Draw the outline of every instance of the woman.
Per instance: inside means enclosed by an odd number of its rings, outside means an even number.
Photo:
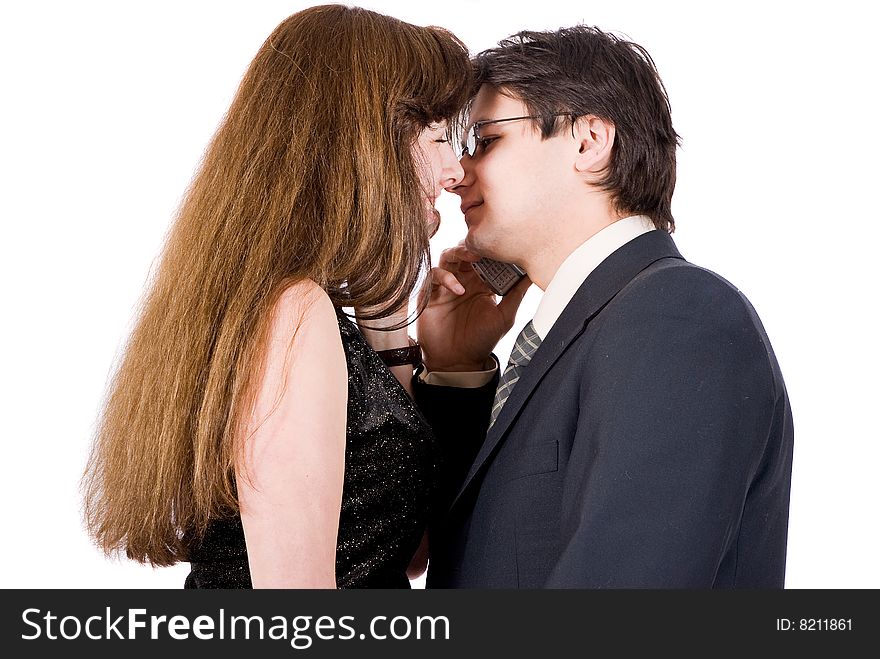
[[[463,175],[446,137],[447,122],[466,101],[471,75],[465,47],[444,29],[418,27],[359,8],[320,6],[297,13],[280,24],[257,53],[181,207],[136,326],[112,382],[84,481],[86,519],[91,534],[108,554],[123,549],[131,559],[159,566],[191,561],[187,587],[408,587],[407,570],[425,530],[432,459],[430,430],[400,384],[409,384],[414,358],[391,361],[409,345],[404,326],[408,300],[429,257],[429,238],[438,226],[433,203],[440,191],[457,183]],[[376,322],[395,331],[360,331],[341,310],[354,307],[360,323]],[[399,382],[380,359],[382,353],[395,368]]]

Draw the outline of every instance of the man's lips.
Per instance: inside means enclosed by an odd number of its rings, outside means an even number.
[[[478,206],[482,205],[483,202],[469,202],[461,204],[461,210],[462,214],[466,214],[469,210]]]

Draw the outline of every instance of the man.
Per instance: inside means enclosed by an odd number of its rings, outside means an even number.
[[[445,499],[432,532],[428,587],[775,588],[783,587],[793,440],[791,413],[782,376],[762,325],[747,299],[722,277],[684,261],[671,238],[676,141],[664,88],[649,55],[639,46],[586,26],[545,33],[523,32],[476,57],[478,89],[469,109],[460,195],[468,231],[464,245],[443,253],[418,330],[426,368],[415,381],[415,396],[438,436],[446,467]],[[530,281],[545,291],[534,318],[523,329],[502,373],[489,353],[508,328]],[[520,265],[529,275],[498,303],[470,266],[481,256]]]

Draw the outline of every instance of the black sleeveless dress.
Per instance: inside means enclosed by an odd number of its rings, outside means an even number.
[[[434,462],[433,437],[430,427],[400,384],[368,344],[355,324],[337,308],[338,322],[348,368],[348,399],[344,481],[336,560],[337,585],[341,588],[409,588],[405,571],[426,529]],[[241,519],[236,517],[213,521],[202,541],[191,547],[189,554],[192,569],[185,582],[185,588],[251,588],[251,583]]]

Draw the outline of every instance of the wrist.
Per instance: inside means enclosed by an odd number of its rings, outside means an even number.
[[[410,346],[410,340],[407,323],[408,317],[408,307],[404,306],[400,309],[379,319],[369,320],[364,319],[361,315],[369,315],[376,308],[356,308],[356,323],[369,344],[375,351],[388,350]],[[384,328],[403,325],[397,329],[389,330]]]
[[[408,345],[401,347],[376,351],[380,358],[389,368],[403,366],[407,366],[410,371],[422,365],[422,356],[421,349],[418,343],[408,336]]]
[[[406,347],[410,345],[410,338],[405,327],[399,330],[389,331],[381,331],[362,326],[360,328],[366,340],[375,351],[387,350]]]
[[[431,360],[427,354],[424,354],[424,364],[426,372],[477,372],[490,370],[495,367],[495,361],[491,355],[480,361],[447,361]]]

